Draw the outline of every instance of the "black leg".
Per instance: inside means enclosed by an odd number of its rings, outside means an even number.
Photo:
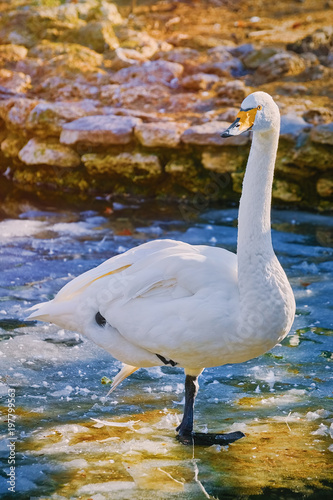
[[[193,433],[193,418],[195,398],[198,392],[199,384],[198,386],[197,376],[186,375],[185,384],[185,403],[183,419],[181,423],[177,428],[178,434],[177,438],[181,443],[186,445],[191,444],[210,446],[215,444],[226,445],[231,443],[245,436],[241,431],[223,434]]]
[[[179,433],[179,437],[191,438],[193,431],[193,418],[194,406],[195,398],[197,394],[199,386],[198,387],[197,377],[189,375],[186,375],[185,384],[185,402],[184,413],[182,421],[180,425],[176,429]]]

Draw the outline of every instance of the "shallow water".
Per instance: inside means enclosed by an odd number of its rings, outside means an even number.
[[[178,207],[141,204],[123,206],[115,203],[98,211],[81,212],[28,210],[17,217],[0,221],[0,341],[0,391],[2,416],[0,498],[127,500],[161,499],[172,500],[215,498],[332,498],[333,418],[332,377],[333,220],[329,216],[287,211],[273,211],[273,239],[275,250],[291,281],[297,301],[297,316],[290,335],[269,353],[243,364],[207,369],[201,377],[195,413],[195,426],[198,431],[223,432],[242,430],[247,436],[227,447],[184,447],[175,440],[175,428],[181,417],[184,385],[182,369],[166,367],[138,370],[106,399],[108,387],[100,383],[103,376],[113,378],[121,365],[98,347],[79,335],[47,324],[24,321],[26,308],[51,297],[69,280],[113,255],[153,238],[173,238],[196,244],[220,245],[235,251],[237,209],[211,210],[185,222]],[[15,388],[16,419],[12,428],[16,442],[16,494],[8,493],[9,441],[7,417],[9,388]]]

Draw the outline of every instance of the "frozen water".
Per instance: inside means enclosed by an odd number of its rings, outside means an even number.
[[[78,334],[40,323],[24,321],[26,310],[35,303],[50,299],[69,280],[116,254],[152,238],[173,238],[196,244],[212,244],[236,251],[237,228],[237,209],[209,210],[191,223],[184,221],[177,210],[160,210],[146,206],[113,204],[114,212],[108,216],[92,211],[53,212],[49,210],[30,210],[21,214],[17,219],[0,221],[0,395],[2,406],[6,411],[8,388],[15,387],[17,415],[15,432],[20,442],[16,465],[18,493],[26,497],[58,499],[83,497],[144,500],[152,498],[155,489],[162,500],[200,499],[203,494],[192,459],[192,450],[188,453],[174,440],[175,428],[180,422],[184,393],[183,371],[176,367],[159,367],[138,370],[107,398],[108,387],[101,384],[102,376],[114,378],[121,365],[103,350]],[[257,460],[256,473],[244,472],[243,481],[256,477],[260,450],[257,446],[258,427],[273,440],[289,430],[284,444],[268,445],[262,458],[263,476],[267,478],[267,460],[279,460],[269,454],[276,445],[282,453],[287,446],[290,454],[297,454],[297,446],[302,450],[295,463],[300,463],[305,452],[310,466],[316,449],[322,454],[332,451],[333,430],[331,401],[333,336],[332,217],[301,212],[273,211],[273,241],[278,256],[290,278],[297,299],[297,315],[290,335],[270,352],[246,363],[206,369],[201,377],[195,419],[197,431],[204,432],[243,431],[248,435],[243,444],[210,448],[210,452],[196,452],[200,457],[199,468],[206,480],[205,486],[213,497],[222,498],[229,488],[239,488],[239,477],[232,472],[242,470],[237,451],[233,462],[226,462],[226,457],[253,440],[245,460],[248,468],[251,460]],[[0,454],[3,460],[3,470],[0,474],[0,496],[5,494],[9,436],[4,425],[4,438],[0,442]],[[317,483],[328,478],[321,454]],[[61,478],[63,473],[72,489],[67,490]],[[301,484],[311,485],[308,475],[301,478]],[[303,436],[301,445],[294,445],[295,436]],[[288,479],[280,487],[292,488]],[[303,473],[299,466],[290,476]],[[288,465],[283,457],[280,472]],[[222,470],[221,452],[226,469]]]

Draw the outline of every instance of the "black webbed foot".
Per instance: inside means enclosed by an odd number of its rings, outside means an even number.
[[[235,432],[222,434],[208,433],[194,433],[183,435],[177,435],[176,438],[178,441],[185,445],[192,445],[211,446],[216,444],[221,445],[227,445],[234,442],[239,439],[245,436],[240,430]]]

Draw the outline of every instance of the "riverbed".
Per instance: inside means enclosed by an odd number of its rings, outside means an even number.
[[[333,218],[326,215],[275,209],[272,215],[273,244],[278,257],[289,277],[297,301],[297,315],[290,334],[269,353],[245,363],[206,369],[201,377],[195,412],[195,429],[202,432],[228,432],[240,429],[246,437],[228,446],[187,447],[177,442],[175,429],[181,417],[183,405],[184,377],[182,370],[176,367],[140,369],[125,381],[107,398],[108,386],[101,383],[103,377],[113,378],[122,366],[107,353],[77,333],[63,330],[53,325],[25,320],[27,309],[36,303],[50,299],[69,280],[103,261],[134,246],[155,238],[171,238],[195,244],[206,244],[236,250],[237,208],[189,210],[184,206],[138,201],[114,202],[103,199],[99,204],[83,209],[53,209],[28,205],[13,217],[4,216],[0,223],[1,258],[0,299],[0,387],[2,419],[0,493],[2,498],[125,500],[136,499],[186,500],[244,498],[332,498],[333,419],[332,376]],[[9,444],[15,440],[15,497],[9,490]],[[8,417],[8,391],[15,388],[15,419]],[[9,428],[14,434],[8,435],[8,421],[15,424]]]

